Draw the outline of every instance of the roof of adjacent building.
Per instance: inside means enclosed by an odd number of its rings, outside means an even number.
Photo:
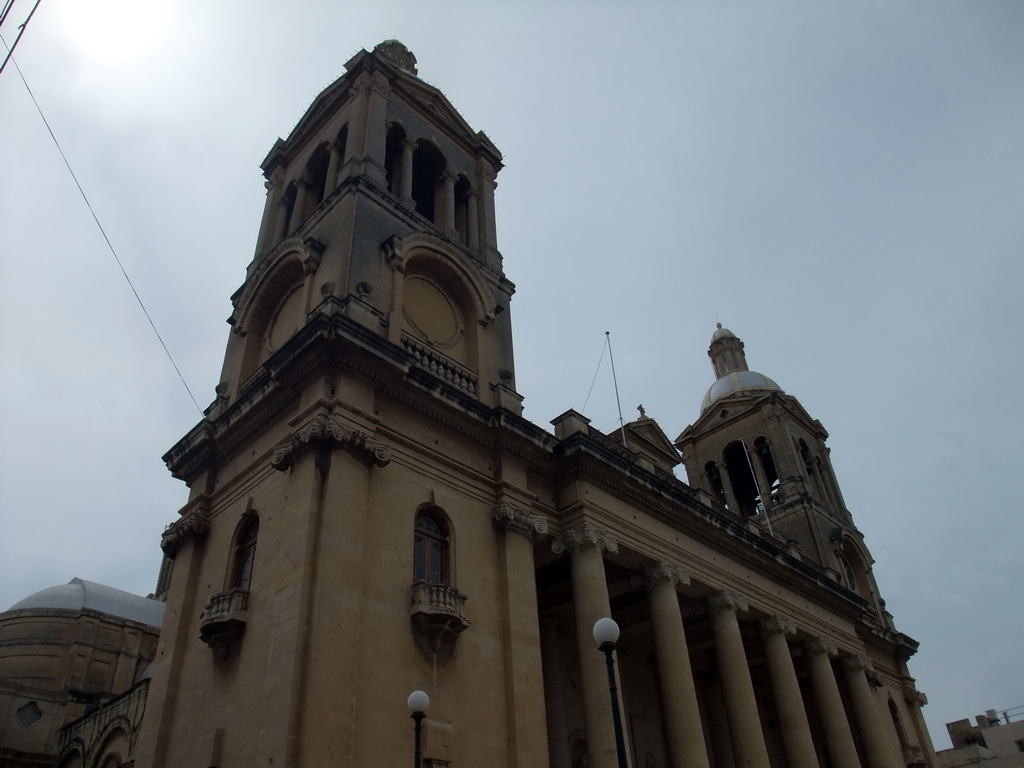
[[[52,609],[77,611],[88,609],[155,627],[161,627],[165,605],[160,601],[140,596],[112,587],[74,577],[68,584],[54,586],[38,591],[15,604],[9,610]]]

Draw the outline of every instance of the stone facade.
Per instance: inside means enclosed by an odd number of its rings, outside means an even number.
[[[487,136],[473,130],[438,90],[418,78],[415,57],[397,41],[389,41],[348,61],[347,73],[318,96],[286,140],[278,140],[264,162],[268,197],[254,257],[235,296],[221,383],[205,418],[164,456],[171,472],[189,486],[189,500],[164,536],[165,562],[158,590],[167,607],[135,760],[140,768],[400,765],[413,751],[406,697],[417,688],[430,693],[422,754],[429,765],[616,768],[619,764],[607,668],[590,632],[597,618],[613,617],[622,629],[615,653],[626,762],[638,767],[885,768],[937,765],[906,663],[918,643],[895,630],[870,571],[871,560],[827,462],[826,431],[770,379],[747,370],[742,341],[721,327],[711,342],[715,381],[700,419],[674,442],[646,415],[606,436],[573,410],[555,418],[553,434],[523,419],[515,382],[510,303],[514,288],[504,274],[494,221],[494,188],[503,158]],[[690,484],[675,478],[681,449]]]

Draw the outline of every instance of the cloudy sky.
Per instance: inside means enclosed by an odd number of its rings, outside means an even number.
[[[582,409],[610,330],[626,419],[640,402],[672,438],[695,419],[712,374],[705,350],[717,320],[745,339],[750,366],[774,378],[830,430],[833,461],[847,502],[877,562],[876,577],[900,629],[922,642],[911,668],[932,703],[925,709],[937,748],[948,746],[943,722],[1024,704],[1021,495],[1024,266],[1024,5],[1018,2],[744,2],[740,0],[664,3],[358,3],[251,0],[42,0],[15,57],[145,305],[202,407],[212,399],[228,329],[229,299],[252,255],[265,195],[258,163],[355,52],[395,36],[415,51],[423,79],[441,88],[474,127],[486,131],[505,155],[497,193],[499,244],[518,292],[513,304],[518,384],[529,418],[542,425],[569,407]],[[159,457],[200,418],[88,212],[14,67],[8,66],[0,82],[0,611],[38,589],[80,577],[147,594],[156,582],[159,534],[186,499],[186,488],[167,474]],[[616,408],[606,356],[585,412],[602,429],[616,426]],[[20,0],[0,32],[10,44],[33,1]]]

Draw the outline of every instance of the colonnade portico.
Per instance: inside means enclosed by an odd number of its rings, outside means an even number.
[[[653,664],[657,699],[671,768],[779,768],[822,768],[902,768],[901,757],[893,753],[878,697],[870,690],[870,662],[863,656],[843,654],[843,675],[837,677],[831,658],[839,656],[835,642],[805,630],[799,642],[797,621],[748,604],[748,598],[735,592],[692,583],[688,571],[675,563],[659,560],[634,573],[629,582],[644,585],[653,655],[632,660],[620,641],[618,670],[624,702],[631,685],[651,685],[634,682],[642,664]],[[612,714],[604,661],[590,634],[596,618],[613,617],[612,606],[624,603],[610,598],[604,557],[620,560],[619,545],[610,534],[587,522],[556,537],[552,551],[569,556],[582,714],[590,767],[617,768]],[[629,707],[623,706],[628,758],[643,765],[643,753],[633,749]],[[546,695],[565,697],[568,685],[545,679]],[[695,674],[691,654],[703,654],[705,673]],[[697,640],[688,639],[684,616],[699,629]],[[629,614],[635,622],[643,608],[631,597]],[[546,679],[557,673],[556,665],[545,658]],[[751,675],[751,660],[763,666],[765,674]],[[728,744],[705,742],[718,731]],[[852,720],[848,718],[841,685],[849,696]],[[553,757],[566,758],[564,744],[550,752]],[[762,723],[778,729],[769,741]],[[691,595],[691,610],[683,610],[687,597],[678,590]],[[809,685],[802,691],[799,675],[807,675]],[[818,713],[813,725],[807,714],[811,707]],[[803,657],[799,669],[793,658],[794,650]],[[551,728],[552,732],[568,733],[568,728]]]

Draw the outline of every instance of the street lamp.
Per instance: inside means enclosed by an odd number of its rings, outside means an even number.
[[[426,712],[430,704],[429,696],[423,690],[415,690],[408,696],[407,705],[415,724],[414,768],[421,768],[421,724],[426,715]]]
[[[628,768],[627,763],[622,724],[615,675],[614,659],[613,655],[620,632],[618,624],[612,618],[599,618],[593,626],[593,636],[598,645],[599,650],[605,654],[609,682],[618,764],[619,768]]]

